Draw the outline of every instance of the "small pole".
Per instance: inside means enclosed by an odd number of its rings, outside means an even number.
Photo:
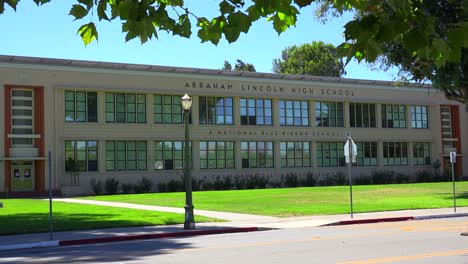
[[[348,172],[349,177],[350,193],[350,214],[352,220],[353,218],[353,205],[352,186],[352,180],[351,173],[352,155],[352,144],[351,139],[352,138],[348,137],[348,150],[349,155]]]
[[[51,161],[51,153],[49,150],[48,155],[48,160],[49,178],[49,228],[50,240],[53,240],[53,232],[52,205],[52,184]]]
[[[455,180],[454,165],[454,161],[451,162],[452,171],[452,175],[453,189],[453,200],[454,206],[453,204],[455,214],[456,212],[456,197]]]

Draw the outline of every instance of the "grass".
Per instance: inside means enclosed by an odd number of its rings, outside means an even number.
[[[130,209],[123,209],[110,207],[89,205],[72,204],[61,202],[53,202],[53,225],[54,231],[78,230],[120,227],[179,224],[184,222],[184,215],[180,214]],[[48,201],[35,199],[0,199],[3,203],[3,208],[0,208],[0,235],[43,232],[47,232],[49,224],[49,205]],[[217,221],[217,220],[205,217],[197,216],[195,220],[199,222]]]
[[[318,187],[246,190],[224,191],[215,191],[193,192],[194,207],[197,209],[232,212],[253,214],[284,217],[309,215],[340,214],[349,213],[349,186],[335,186],[331,187]],[[387,211],[392,210],[453,207],[452,183],[420,183],[417,184],[379,185],[353,186],[354,212],[360,212]],[[182,207],[185,193],[153,193],[151,194],[137,194],[84,197],[84,199],[125,202],[138,204]],[[457,182],[457,206],[468,206],[468,182]]]

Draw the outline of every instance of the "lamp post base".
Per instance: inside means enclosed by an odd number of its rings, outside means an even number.
[[[183,208],[185,208],[185,214],[184,229],[196,229],[195,221],[194,220],[193,205],[187,205]]]

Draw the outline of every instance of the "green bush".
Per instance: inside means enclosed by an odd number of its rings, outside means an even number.
[[[135,192],[135,185],[131,183],[122,183],[121,185],[121,189],[122,193],[126,194],[130,194]]]
[[[234,178],[234,185],[237,190],[245,189],[246,184],[245,183],[245,179],[243,175],[236,175]]]
[[[147,193],[152,191],[154,185],[152,181],[144,177],[136,184],[136,185],[134,188],[135,192],[138,193]]]
[[[337,171],[333,176],[334,180],[334,183],[337,185],[346,185],[348,183],[347,178],[347,176],[342,172],[344,171]]]
[[[298,177],[296,173],[287,173],[284,179],[284,186],[287,187],[297,187],[299,182]]]
[[[118,192],[119,188],[119,181],[114,179],[115,178],[110,178],[105,181],[105,190],[107,194],[116,194]]]
[[[95,195],[99,195],[102,194],[103,190],[102,182],[93,178],[90,182],[91,188],[93,192]]]

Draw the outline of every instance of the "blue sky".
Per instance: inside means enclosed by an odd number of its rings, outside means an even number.
[[[292,45],[298,45],[318,40],[337,45],[344,41],[342,34],[344,24],[351,18],[351,14],[341,18],[333,19],[324,25],[315,20],[313,16],[314,9],[310,7],[302,10],[296,26],[279,36],[273,29],[271,23],[263,21],[255,23],[247,34],[242,34],[237,42],[229,44],[223,39],[216,47],[210,43],[201,43],[196,34],[196,29],[193,29],[192,38],[188,39],[161,33],[158,39],[154,39],[142,45],[136,40],[125,42],[120,23],[116,20],[110,23],[105,21],[98,23],[99,41],[85,47],[76,31],[81,25],[90,21],[90,17],[74,22],[72,17],[68,15],[70,7],[76,1],[57,1],[38,7],[30,0],[22,0],[18,6],[17,13],[8,7],[0,17],[0,24],[2,39],[0,43],[0,54],[7,55],[29,56],[131,63],[199,68],[220,69],[226,59],[232,63],[238,58],[246,62],[253,63],[258,72],[271,72],[273,59],[279,57],[283,48]],[[346,68],[346,78],[352,78],[382,80],[394,80],[396,70],[386,72],[371,70],[369,66],[362,63],[352,62]],[[189,6],[193,6],[196,13],[209,17],[212,12],[217,10],[218,0],[212,0],[198,1],[194,0],[186,0]],[[195,6],[195,2],[205,4]]]

